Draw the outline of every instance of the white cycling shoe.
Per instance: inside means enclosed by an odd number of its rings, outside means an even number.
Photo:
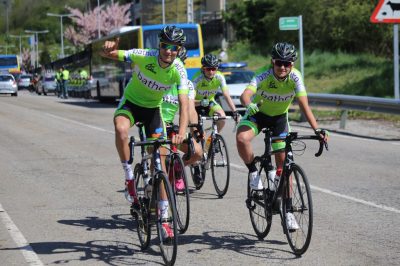
[[[290,231],[295,231],[299,229],[300,229],[300,228],[297,222],[293,213],[288,212],[287,214],[286,212],[286,221],[287,229]]]

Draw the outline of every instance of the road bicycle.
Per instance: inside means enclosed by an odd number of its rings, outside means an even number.
[[[141,146],[141,161],[135,165],[134,172],[134,176],[138,200],[138,206],[133,203],[131,207],[131,214],[136,221],[138,235],[142,250],[147,249],[150,243],[152,230],[152,226],[156,225],[159,245],[163,259],[166,265],[172,265],[175,263],[177,251],[178,225],[178,216],[176,209],[174,191],[171,187],[168,176],[163,172],[161,164],[161,157],[159,147],[172,144],[172,140],[166,139],[146,140],[143,123],[135,123],[138,127],[141,141],[135,141],[135,137],[131,136],[129,144],[130,152],[130,158],[129,163],[132,164],[134,157],[134,147]],[[161,212],[159,208],[159,203],[162,191],[165,191],[167,200],[169,205],[167,219],[163,219],[159,216]],[[163,234],[163,223],[168,223],[173,233],[173,237],[165,237]],[[152,147],[151,153],[148,153],[146,147]],[[152,161],[154,167],[154,171],[149,169]]]
[[[263,186],[263,190],[254,190],[250,188],[250,180],[248,180],[246,205],[249,210],[250,218],[253,228],[256,234],[260,239],[264,239],[268,234],[271,227],[273,215],[279,214],[282,222],[283,230],[286,235],[289,244],[291,248],[296,255],[301,255],[305,253],[308,248],[311,241],[313,222],[313,209],[311,192],[309,183],[306,175],[304,171],[299,165],[294,162],[293,152],[304,152],[306,145],[302,140],[319,140],[319,149],[315,156],[318,157],[322,154],[324,147],[328,150],[328,146],[319,135],[305,135],[301,136],[296,132],[291,132],[283,137],[272,137],[272,133],[271,129],[266,128],[261,131],[265,134],[265,150],[263,155],[254,158]],[[268,180],[269,172],[274,170],[272,163],[272,154],[285,151],[285,158],[281,176],[277,176],[275,180]],[[287,225],[286,220],[288,213],[292,213],[299,225],[299,229],[295,230],[289,229]],[[286,143],[285,148],[273,151],[271,146],[273,141],[283,141]]]
[[[175,197],[175,201],[177,212],[177,220],[179,231],[182,234],[186,232],[188,228],[189,224],[190,216],[190,196],[188,182],[184,164],[183,160],[178,151],[177,147],[174,145],[170,145],[170,152],[167,156],[165,162],[166,160],[167,175],[169,178],[173,193]],[[167,133],[170,140],[178,131],[179,127],[176,125],[168,125],[167,128]],[[188,146],[188,150],[186,159],[190,159],[191,153],[194,149],[191,140]],[[180,182],[180,187],[177,186]]]
[[[218,134],[217,121],[228,119],[232,119],[232,116],[221,117],[216,115],[210,117],[199,115],[198,124],[189,124],[189,127],[193,127],[197,128],[198,135],[197,138],[201,143],[203,151],[203,155],[202,158],[197,165],[191,165],[190,168],[192,178],[197,190],[201,189],[204,183],[207,170],[211,169],[213,184],[219,198],[221,198],[227,193],[229,185],[230,175],[230,164],[228,150],[226,143],[222,135]],[[212,122],[209,147],[206,147],[204,121],[211,120]],[[197,182],[195,175],[195,167],[198,167],[201,176],[202,182]]]

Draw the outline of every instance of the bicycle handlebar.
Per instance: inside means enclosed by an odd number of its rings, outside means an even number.
[[[271,141],[278,140],[284,140],[285,142],[289,144],[296,140],[318,140],[319,142],[319,148],[317,152],[316,154],[315,152],[315,157],[319,157],[323,152],[324,145],[327,151],[328,150],[328,143],[324,141],[324,139],[319,136],[315,135],[305,135],[299,136],[297,132],[290,132],[285,136],[277,136],[271,137]],[[265,133],[270,130],[266,128],[265,128],[261,130],[263,131],[261,132]]]

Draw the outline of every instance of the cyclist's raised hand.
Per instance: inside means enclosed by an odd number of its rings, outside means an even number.
[[[253,103],[249,103],[251,104],[247,105],[247,110],[246,112],[251,116],[257,113],[258,111],[259,113],[259,109],[257,105],[258,104]]]
[[[103,51],[106,55],[110,55],[110,53],[118,49],[119,43],[119,38],[114,39],[116,40],[110,41],[106,41],[103,46]]]

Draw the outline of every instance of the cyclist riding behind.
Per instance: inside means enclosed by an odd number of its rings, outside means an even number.
[[[195,104],[197,113],[201,114],[204,109],[206,115],[211,116],[215,114],[221,117],[225,117],[225,113],[221,106],[215,101],[215,95],[220,91],[221,91],[233,113],[234,120],[237,124],[240,119],[240,115],[236,110],[235,106],[230,96],[224,75],[218,71],[218,69],[220,62],[216,55],[208,54],[201,59],[202,66],[200,72],[196,73],[193,80],[193,84],[196,92]],[[199,166],[194,166],[194,178],[198,184],[204,181],[200,173]],[[217,121],[217,127],[219,133],[225,125],[225,120]]]
[[[173,125],[175,116],[179,109],[178,92],[177,88],[178,87],[174,86],[164,94],[163,98],[162,109],[162,115],[164,122],[168,125]],[[190,80],[187,80],[187,83],[189,91],[188,95],[189,99],[189,122],[192,123],[197,124],[198,118],[194,103],[195,95],[193,84]],[[191,155],[189,160],[184,160],[185,166],[193,163],[201,159],[202,153],[202,149],[201,145],[197,141],[193,141],[195,153]],[[184,63],[187,56],[187,51],[185,47],[182,47],[178,54],[178,58]],[[175,186],[177,190],[185,190],[185,185],[182,179],[176,179]],[[185,153],[188,152],[188,147],[186,143],[184,143],[178,146],[179,150]],[[191,129],[193,134],[194,129]]]
[[[308,100],[305,86],[300,72],[294,68],[294,63],[297,58],[297,53],[295,47],[291,44],[283,42],[274,45],[271,53],[272,61],[271,59],[272,67],[254,77],[241,96],[241,104],[247,108],[246,114],[241,121],[238,126],[236,137],[238,151],[240,156],[249,170],[250,187],[254,190],[262,190],[263,186],[254,161],[254,155],[251,142],[255,136],[259,134],[262,128],[269,127],[273,129],[273,136],[285,136],[291,130],[288,121],[288,108],[296,96],[300,107],[310,125],[317,135],[320,135],[326,142],[328,137],[328,132],[319,128],[315,118],[308,104]],[[277,167],[276,175],[281,176],[285,156],[285,152],[280,152],[275,155],[276,169]],[[289,230],[297,230],[299,227],[293,213],[288,213],[286,221]],[[273,150],[283,149],[286,146],[284,141],[272,143]],[[291,209],[291,198],[284,203],[289,207],[286,209]]]
[[[164,124],[161,113],[161,105],[163,96],[165,92],[175,86],[177,87],[180,110],[180,116],[179,120],[180,128],[179,132],[173,137],[172,142],[175,144],[181,144],[184,139],[188,122],[188,103],[187,72],[180,60],[175,60],[179,51],[187,39],[182,29],[174,26],[166,26],[159,32],[159,49],[142,49],[118,50],[119,39],[112,41],[106,41],[103,46],[103,51],[102,55],[109,58],[134,64],[133,76],[125,88],[123,96],[114,114],[115,138],[116,147],[124,170],[126,190],[125,194],[128,201],[133,202],[132,207],[138,210],[138,203],[132,167],[128,162],[130,154],[128,130],[137,122],[143,122],[147,140],[162,138],[166,137]],[[166,193],[162,186],[160,198],[159,207],[161,211],[160,218],[164,221],[168,218],[168,202]],[[164,233],[164,237],[174,237],[168,223],[163,223]],[[164,172],[165,170],[165,162],[161,159]]]
[[[224,75],[218,70],[219,64],[219,60],[216,55],[208,54],[202,58],[201,62],[202,66],[200,72],[196,73],[193,82],[196,93],[195,104],[196,102],[196,111],[200,114],[202,110],[206,110],[206,115],[211,116],[215,114],[224,118],[225,113],[221,106],[215,101],[215,97],[218,92],[221,91],[227,102],[233,114],[235,121],[238,122],[240,117],[230,96]],[[220,133],[225,124],[225,120],[221,120],[216,123],[218,130]]]

